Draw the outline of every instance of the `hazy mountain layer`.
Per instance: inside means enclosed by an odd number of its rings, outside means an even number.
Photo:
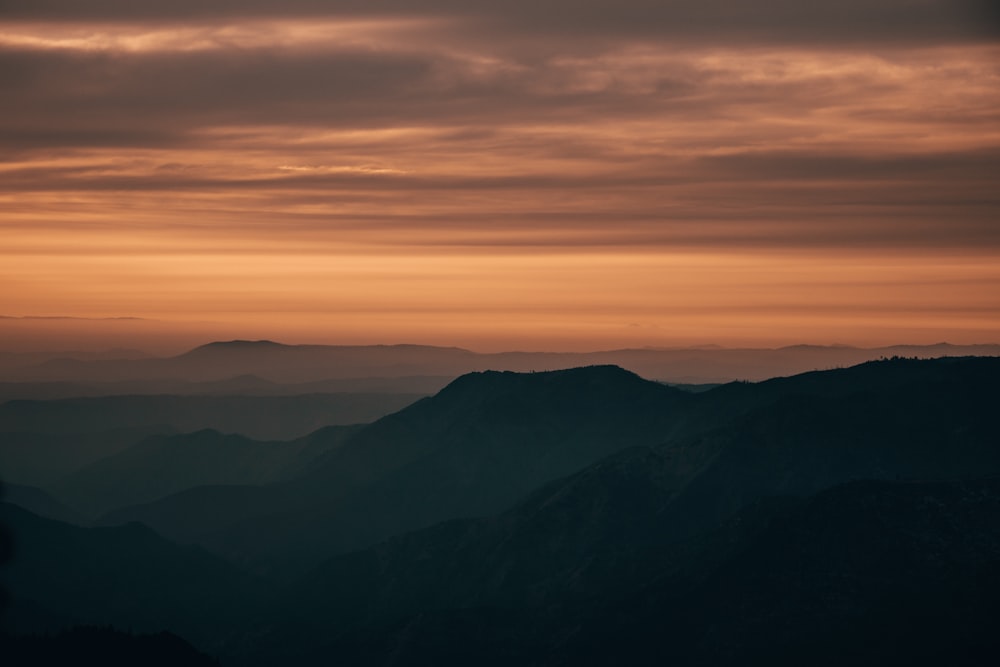
[[[49,486],[57,495],[90,516],[96,516],[117,508],[152,501],[192,487],[211,484],[266,484],[290,479],[302,474],[315,459],[337,447],[358,430],[359,426],[330,426],[304,438],[289,442],[260,442],[237,435],[205,430],[187,434],[146,438],[123,451],[91,464]]]
[[[175,429],[162,425],[145,427],[125,428],[85,433],[64,433],[60,434],[23,432],[0,432],[0,473],[5,481],[43,487],[53,484],[68,475],[103,458],[113,455],[152,435],[163,435],[175,433]]]
[[[39,401],[16,400],[0,404],[0,432],[21,432],[47,434],[79,434],[125,428],[169,427],[184,432],[211,429],[261,439],[291,439],[303,436],[323,426],[366,423],[402,408],[422,397],[414,394],[314,394],[291,396],[119,396]]]
[[[165,382],[200,383],[220,383],[233,385],[236,394],[260,392],[262,383],[303,383],[355,378],[375,379],[398,378],[402,383],[390,391],[408,391],[405,379],[423,376],[453,378],[469,372],[488,370],[543,371],[591,365],[617,365],[651,379],[684,383],[709,383],[736,380],[761,380],[772,377],[847,366],[883,357],[902,356],[936,357],[969,355],[1000,356],[1000,345],[953,346],[946,344],[865,349],[842,346],[795,346],[776,349],[733,349],[713,348],[665,349],[630,349],[583,353],[515,352],[483,354],[461,349],[412,345],[364,346],[284,345],[268,341],[234,341],[211,343],[171,358],[107,359],[54,359],[5,370],[6,380],[21,382],[124,383],[145,383],[125,393],[159,393]],[[191,393],[190,387],[177,393]]]
[[[278,383],[252,375],[244,374],[223,379],[203,382],[172,380],[140,379],[116,382],[0,382],[0,401],[15,400],[44,400],[141,395],[198,396],[295,396],[315,394],[409,394],[422,396],[436,393],[452,380],[454,376],[437,376],[336,378],[307,382]]]
[[[17,506],[41,517],[81,525],[87,522],[87,517],[53,497],[42,489],[36,487],[5,483],[0,488],[0,500]]]

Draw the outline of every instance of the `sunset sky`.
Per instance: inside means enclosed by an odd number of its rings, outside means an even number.
[[[596,349],[629,346],[950,343],[1000,342],[1000,22],[995,3],[957,0],[771,0],[507,0],[331,0],[0,0],[0,316],[0,349],[98,340],[164,347],[212,337],[272,338],[292,343],[429,343],[477,349]]]

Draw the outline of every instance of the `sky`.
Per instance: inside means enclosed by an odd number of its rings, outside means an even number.
[[[340,1],[298,0],[0,0],[0,349],[110,343],[167,347],[215,337],[270,338],[292,343],[427,343],[491,351],[507,349],[568,350],[699,345],[979,343],[1000,341],[1000,10],[988,0],[767,0]]]

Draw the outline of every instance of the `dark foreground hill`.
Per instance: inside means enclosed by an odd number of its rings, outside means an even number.
[[[188,667],[217,667],[220,663],[215,659],[198,651],[178,636],[165,632],[148,635],[136,635],[106,627],[80,626],[51,635],[46,634],[13,636],[0,633],[0,659],[6,667],[38,667],[75,664],[96,665],[103,667],[132,667],[136,665],[147,667],[174,667],[180,665]]]
[[[7,483],[0,487],[0,497],[3,501],[17,506],[39,516],[68,523],[81,525],[87,522],[87,518],[50,495],[43,490],[36,487],[12,484]]]
[[[336,655],[342,665],[706,665],[989,665],[1000,646],[995,630],[1000,617],[1000,481],[994,479],[960,483],[857,482],[841,485],[803,501],[785,500],[748,508],[703,544],[665,567],[663,576],[639,587],[625,586],[614,594],[536,606],[435,607],[347,632],[334,642],[320,642],[298,656],[300,664],[320,664],[323,656]],[[716,555],[705,562],[705,550]]]
[[[183,547],[170,543],[139,523],[109,528],[85,528],[42,518],[8,503],[0,503],[0,520],[13,540],[13,557],[0,571],[2,585],[9,595],[10,604],[4,615],[4,628],[13,632],[35,632],[81,624],[91,624],[152,633],[168,629],[202,645],[216,649],[244,628],[248,615],[265,593],[262,582],[196,547]]]

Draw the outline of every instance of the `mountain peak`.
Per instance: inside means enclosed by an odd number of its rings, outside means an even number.
[[[659,400],[673,394],[684,394],[682,391],[644,379],[632,372],[614,365],[595,365],[549,371],[527,372],[499,371],[491,370],[468,373],[457,378],[444,388],[431,400],[440,401],[439,405],[463,405],[467,407],[485,401],[492,401],[500,397],[526,404],[543,404],[553,400],[579,404],[603,404],[606,400],[614,404],[647,398]]]
[[[287,345],[266,339],[256,340],[235,339],[227,341],[214,341],[198,347],[198,349],[241,348],[266,347],[289,347]]]
[[[453,391],[458,388],[464,391],[474,387],[479,388],[517,385],[526,386],[536,386],[558,384],[574,384],[599,382],[603,383],[614,382],[647,382],[634,373],[615,365],[608,364],[577,367],[557,370],[519,372],[491,370],[473,372],[462,375],[449,384],[442,392]]]
[[[227,341],[215,341],[194,348],[179,356],[182,357],[234,353],[257,352],[290,349],[295,347],[269,340],[253,340],[235,339]]]

